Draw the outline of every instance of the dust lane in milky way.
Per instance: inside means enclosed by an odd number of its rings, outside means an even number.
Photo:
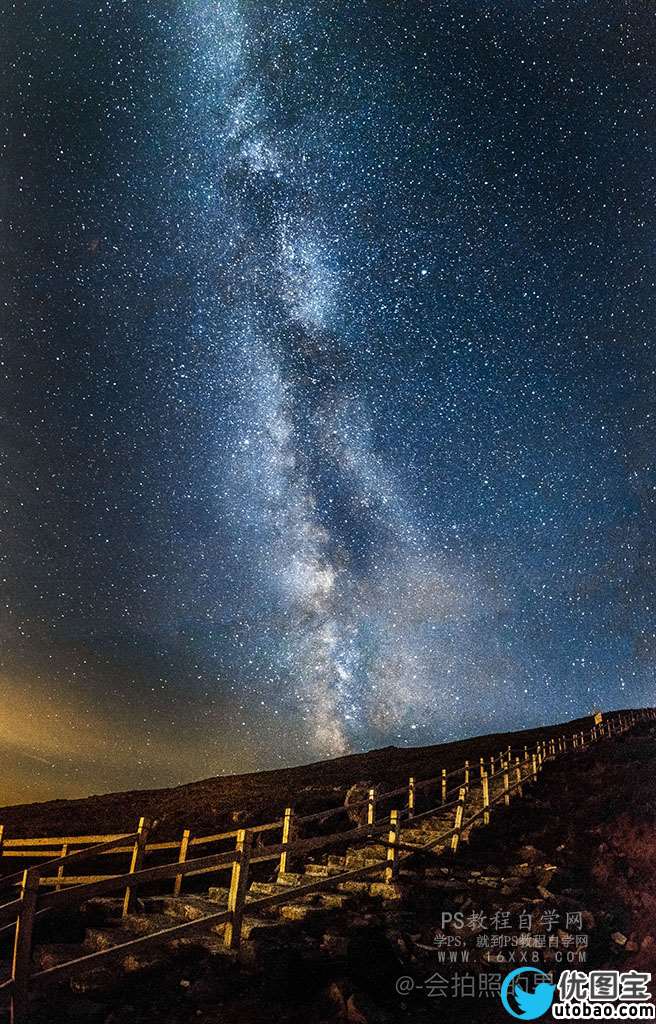
[[[653,703],[653,289],[654,167],[652,138],[654,60],[641,7],[578,2],[499,5],[458,2],[335,5],[274,0],[190,0],[136,10],[109,0],[91,14],[41,5],[9,16],[2,86],[5,109],[3,240],[9,273],[3,280],[2,558],[0,759],[6,768],[7,795],[63,795],[293,763],[387,743],[412,744],[569,717],[591,709]]]

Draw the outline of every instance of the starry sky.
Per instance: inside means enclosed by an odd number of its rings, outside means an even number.
[[[181,782],[214,774],[295,764],[387,744],[414,745],[574,717],[592,709],[654,704],[655,418],[653,414],[656,204],[654,11],[638,0],[378,0],[153,0],[14,4],[6,0],[1,48],[0,295],[0,801],[5,802]]]

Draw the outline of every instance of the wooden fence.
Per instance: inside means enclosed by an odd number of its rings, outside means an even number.
[[[3,839],[2,856],[46,858],[44,862],[0,879],[0,887],[20,893],[0,906],[0,933],[14,929],[11,974],[0,987],[10,998],[12,1024],[23,1024],[27,1020],[29,991],[34,987],[121,960],[134,951],[224,923],[224,944],[231,949],[239,949],[245,910],[251,915],[383,870],[387,882],[397,878],[400,862],[409,857],[431,854],[435,847],[448,847],[455,856],[462,839],[472,828],[489,823],[492,809],[501,804],[508,806],[512,797],[536,780],[545,763],[567,752],[582,750],[604,738],[624,732],[640,721],[656,719],[654,708],[612,715],[583,731],[541,739],[531,751],[526,747],[517,755],[509,748],[475,765],[469,763],[424,781],[411,777],[406,785],[380,794],[371,789],[366,799],[348,809],[360,808],[367,824],[325,835],[294,839],[301,827],[344,812],[343,806],[296,818],[289,807],[281,820],[218,834],[193,838],[187,829],[179,841],[149,842],[149,823],[143,817],[134,833],[105,836],[42,837],[34,839]],[[124,916],[133,910],[137,888],[155,883],[172,883],[173,894],[179,894],[185,877],[230,871],[227,906],[202,918],[185,922],[35,972],[32,960],[35,924],[50,911],[79,905],[89,899],[114,893],[122,895]],[[250,868],[260,863],[277,861],[279,871],[287,871],[289,859],[359,842],[381,847],[381,858],[364,866],[317,878],[263,897],[247,898]],[[453,825],[423,844],[403,841],[403,823],[409,824],[453,810]],[[130,854],[130,870],[117,874],[79,876],[70,872],[80,861],[121,853]],[[151,851],[177,851],[177,857],[171,862],[144,868],[144,857]],[[194,856],[195,847],[208,846],[235,838],[234,849]],[[280,830],[280,842],[255,847],[256,835]],[[417,813],[417,794],[425,791],[429,809]],[[380,817],[379,804],[398,804]]]

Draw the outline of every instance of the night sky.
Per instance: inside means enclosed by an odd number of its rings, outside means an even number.
[[[1,802],[179,782],[214,774],[295,764],[387,744],[412,745],[575,717],[592,709],[654,704],[654,569],[656,554],[654,360],[656,161],[654,10],[639,0],[443,0],[159,0],[12,4],[5,0],[0,58],[1,135],[0,752]]]

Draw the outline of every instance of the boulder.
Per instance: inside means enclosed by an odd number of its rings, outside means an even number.
[[[382,787],[371,781],[362,780],[355,783],[348,789],[344,799],[344,804],[350,821],[356,827],[360,827],[366,825],[367,821],[367,803],[370,789],[375,788],[379,793]]]

